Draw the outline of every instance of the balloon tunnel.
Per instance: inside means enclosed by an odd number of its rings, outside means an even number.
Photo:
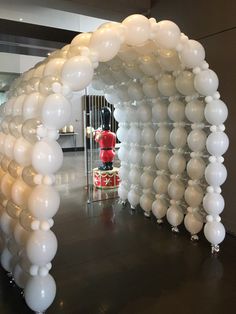
[[[218,77],[205,60],[205,50],[201,44],[182,33],[176,24],[168,20],[160,21],[137,14],[128,17],[121,23],[114,22],[103,24],[92,33],[82,33],[76,36],[70,44],[57,51],[15,80],[10,89],[7,102],[1,106],[0,159],[0,234],[3,245],[1,249],[1,265],[13,277],[16,284],[23,289],[26,303],[35,312],[42,313],[52,304],[56,293],[56,283],[50,274],[51,264],[57,250],[57,238],[51,230],[53,219],[58,210],[60,201],[59,195],[54,186],[55,174],[61,166],[63,161],[62,150],[57,142],[59,129],[69,122],[71,114],[71,96],[91,84],[94,89],[104,92],[106,100],[115,106],[114,116],[120,125],[116,135],[121,143],[118,155],[121,162],[120,173],[121,182],[118,192],[122,202],[128,201],[133,209],[139,205],[147,217],[154,215],[160,224],[165,216],[173,231],[178,232],[179,225],[183,223],[193,239],[197,239],[197,235],[203,228],[205,237],[211,244],[213,252],[219,250],[219,244],[224,240],[225,232],[220,215],[224,208],[224,200],[221,194],[221,185],[225,182],[227,175],[223,156],[229,144],[224,125],[228,112],[226,105],[220,98]]]

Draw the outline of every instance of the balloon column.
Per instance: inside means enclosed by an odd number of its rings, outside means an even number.
[[[133,209],[139,204],[148,218],[152,213],[160,224],[166,215],[173,231],[177,232],[182,221],[194,240],[204,225],[204,234],[211,244],[213,252],[219,250],[219,245],[225,237],[225,230],[220,215],[224,208],[224,200],[221,194],[221,186],[226,179],[227,173],[222,158],[228,147],[228,138],[224,131],[224,123],[228,114],[227,107],[220,98],[217,76],[205,60],[205,51],[200,43],[185,36],[176,24],[170,21],[159,21],[136,14],[128,17],[121,23],[108,23],[101,25],[94,33],[85,33],[77,35],[70,44],[55,52],[41,63],[22,75],[12,84],[7,101],[1,108],[1,122],[0,145],[1,158],[0,181],[0,223],[3,246],[1,256],[1,263],[4,269],[12,275],[17,285],[24,289],[26,303],[35,312],[44,312],[53,301],[56,291],[55,281],[49,273],[57,248],[57,239],[51,230],[53,218],[59,208],[59,195],[53,186],[55,173],[62,166],[62,150],[57,143],[58,130],[70,121],[71,109],[70,99],[74,92],[82,90],[92,82],[93,88],[104,92],[106,99],[115,106],[114,117],[119,123],[117,137],[122,143],[118,155],[121,162],[119,195],[122,201],[128,200]]]

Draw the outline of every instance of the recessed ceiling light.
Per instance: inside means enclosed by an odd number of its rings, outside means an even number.
[[[23,18],[19,18],[19,21],[23,21]]]
[[[49,56],[52,54],[49,52],[46,54]]]

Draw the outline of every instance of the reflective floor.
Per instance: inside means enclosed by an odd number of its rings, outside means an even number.
[[[145,219],[140,209],[132,215],[128,206],[123,207],[114,199],[87,204],[87,193],[84,187],[85,182],[83,157],[81,153],[66,153],[64,165],[57,177],[58,188],[62,198],[60,210],[56,217],[54,231],[58,237],[59,245],[58,253],[53,263],[52,273],[57,283],[57,293],[56,300],[47,313],[52,314],[98,314],[102,313],[117,314],[171,314],[178,313],[194,314],[205,313],[209,314],[226,313],[235,313],[236,301],[236,239],[228,235],[222,245],[219,256],[211,256],[209,246],[202,236],[198,243],[191,242],[188,234],[183,230],[177,235],[172,233],[168,224],[159,227],[153,219]],[[11,286],[5,273],[0,269],[0,314],[19,314],[32,313],[27,308],[16,287]]]

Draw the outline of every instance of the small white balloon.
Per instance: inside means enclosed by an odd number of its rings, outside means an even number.
[[[140,182],[143,188],[146,189],[151,189],[153,185],[154,179],[153,175],[147,172],[145,172],[141,175],[140,180]]]
[[[130,190],[128,194],[128,200],[131,206],[136,207],[139,203],[140,199],[140,195],[133,190]]]
[[[168,111],[168,106],[163,101],[157,100],[156,100],[152,107],[152,118],[153,122],[162,122],[166,120],[168,116],[167,109]]]
[[[145,144],[154,144],[155,142],[155,132],[153,128],[148,126],[146,127],[144,127],[142,133],[141,132],[142,142]]]
[[[44,98],[40,93],[36,92],[34,93],[32,93],[26,96],[23,105],[23,117],[25,120],[39,117],[41,115],[42,107],[44,100]]]
[[[128,196],[128,192],[124,185],[121,183],[119,186],[118,190],[118,194],[120,198],[122,201],[126,201]]]
[[[153,187],[156,193],[159,194],[166,194],[168,190],[168,186],[170,182],[169,178],[167,177],[169,176],[163,175],[158,175],[155,179],[153,183]]]
[[[119,176],[122,181],[124,181],[128,179],[129,171],[129,167],[127,166],[121,165],[121,167],[119,169]]]
[[[151,121],[152,115],[152,111],[150,106],[146,104],[142,104],[142,105],[138,107],[138,116],[140,121],[143,122],[147,122]]]
[[[129,153],[128,157],[130,162],[137,165],[141,165],[142,161],[142,157],[143,153],[142,149],[137,148],[133,147],[132,147],[129,152]],[[126,159],[127,161],[127,156]]]
[[[204,230],[204,234],[207,240],[213,245],[217,245],[221,243],[224,240],[225,236],[225,229],[222,223],[220,222],[213,221],[211,222],[207,222],[205,225]]]
[[[218,131],[210,134],[207,139],[206,144],[207,149],[210,154],[218,157],[224,155],[227,150],[229,146],[229,140],[227,135],[223,132]]]
[[[161,126],[161,127],[157,129],[155,136],[155,139],[158,145],[161,146],[168,145],[170,141],[170,130],[169,128],[165,126]]]
[[[179,200],[182,199],[183,196],[185,191],[185,187],[183,183],[183,182],[178,179],[175,179],[170,182],[168,186],[168,193],[171,199],[175,200]]]
[[[206,141],[207,137],[205,132],[203,130],[199,129],[194,129],[196,130],[191,131],[188,136],[187,138],[187,142],[190,149],[194,152],[199,152],[203,151],[206,145]]]
[[[144,97],[144,96],[141,84],[140,84],[137,82],[134,82],[130,83],[130,84],[128,88],[128,93],[131,99],[134,100],[139,101],[143,99]]]
[[[172,96],[176,94],[177,92],[176,86],[175,85],[175,81],[174,77],[170,74],[163,74],[159,80],[158,83],[158,88],[160,92],[163,96]]]
[[[177,76],[176,81],[176,87],[179,92],[184,95],[192,95],[196,92],[194,86],[194,75],[192,72],[188,71],[183,71]]]
[[[185,104],[182,102],[178,100],[175,100],[170,103],[168,107],[168,114],[171,120],[175,122],[179,122],[184,121],[185,117]]]
[[[133,125],[128,131],[128,136],[129,142],[137,144],[140,144],[141,142],[141,131],[142,133],[141,129],[136,126]]]
[[[126,146],[123,145],[119,148],[118,153],[118,158],[122,161],[127,161],[129,155],[129,151],[126,147]]]
[[[138,185],[140,183],[140,179],[141,175],[142,174],[140,170],[136,168],[132,168],[134,169],[131,169],[128,175],[128,178],[131,184]]]
[[[162,219],[166,214],[168,208],[167,205],[166,201],[162,199],[159,199],[155,200],[152,204],[152,212],[157,219]]]
[[[184,172],[186,165],[186,161],[183,155],[181,154],[174,154],[169,160],[168,165],[169,169],[172,174],[182,174]]]
[[[155,161],[156,155],[155,151],[154,151],[150,149],[145,149],[144,153],[143,151],[142,161],[144,166],[149,167],[153,167],[155,165]]]
[[[187,166],[187,172],[189,176],[192,180],[198,180],[202,178],[204,176],[206,165],[203,159],[201,158],[191,158],[188,163]]]
[[[61,58],[53,58],[47,62],[45,66],[43,75],[46,76],[50,76],[48,75],[55,76],[60,76],[62,68],[66,60],[67,59]]]
[[[154,200],[154,196],[151,194],[143,194],[140,198],[140,205],[142,209],[146,212],[150,213],[152,209],[152,204]]]
[[[207,183],[211,186],[217,187],[222,185],[225,181],[227,177],[227,171],[225,167],[222,163],[216,162],[212,163],[211,163],[206,167],[205,172],[205,176]]]
[[[197,91],[198,92],[202,95],[207,96],[211,96],[216,92],[218,88],[219,82],[218,78],[215,72],[209,69],[201,71],[197,74],[196,75],[194,81],[194,86]]]
[[[186,130],[182,127],[177,127],[173,129],[170,134],[170,141],[173,146],[173,147],[178,148],[182,148],[186,145],[187,139],[187,134]]]
[[[127,141],[128,137],[129,138],[128,128],[127,128],[123,126],[122,126],[118,128],[116,134],[117,137],[120,142],[124,142]]]
[[[181,224],[184,218],[184,215],[180,207],[178,206],[172,206],[168,208],[166,216],[168,221],[171,225],[171,226],[175,227]]]
[[[219,100],[214,100],[206,105],[205,110],[205,117],[206,119],[210,124],[217,125],[223,124],[227,118],[228,114],[228,110],[226,105],[222,100],[218,99]]]
[[[205,106],[203,102],[197,99],[191,100],[193,101],[188,102],[185,108],[185,114],[188,120],[194,123],[199,123],[203,121],[204,117],[204,108]]]
[[[203,220],[201,216],[199,214],[195,213],[187,213],[187,214],[184,219],[184,224],[186,228],[191,235],[195,235],[199,233],[202,230],[203,226]]]
[[[198,185],[193,185],[195,186],[188,186],[185,191],[184,197],[186,202],[190,207],[195,208],[199,207],[202,201],[203,197],[203,192],[202,188]]]
[[[159,94],[157,81],[151,78],[150,78],[144,82],[143,85],[143,91],[146,97],[150,98],[153,99],[151,98],[156,98],[158,95]]]
[[[166,170],[170,169],[168,167],[168,162],[170,158],[170,154],[166,151],[162,151],[158,153],[155,160],[156,165],[159,170]]]

